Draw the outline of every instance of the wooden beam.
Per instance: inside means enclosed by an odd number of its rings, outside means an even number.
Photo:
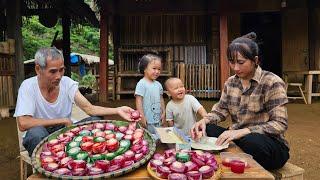
[[[71,71],[70,54],[70,28],[71,24],[70,17],[66,11],[66,9],[64,9],[62,20],[63,38],[63,52],[65,68],[66,68],[65,73],[66,76],[71,77]]]
[[[228,28],[227,23],[228,23],[227,19],[227,15],[223,14],[220,14],[219,28],[220,36],[220,90],[223,90],[224,84],[227,79],[228,79],[229,75],[229,69],[227,57],[228,38]]]
[[[104,4],[101,8],[100,15],[101,13],[100,22],[100,56],[99,73],[100,77],[99,86],[100,91],[99,94],[99,101],[102,102],[107,102],[108,78],[107,79],[108,71],[108,30],[109,32],[108,25],[108,18],[107,13],[105,10],[105,6]]]

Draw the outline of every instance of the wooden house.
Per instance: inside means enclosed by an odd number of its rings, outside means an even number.
[[[160,78],[161,82],[169,76],[177,76],[184,80],[186,88],[197,97],[219,97],[219,91],[226,79],[230,74],[226,54],[226,49],[230,40],[252,31],[256,32],[258,36],[258,41],[261,51],[260,59],[262,68],[282,76],[283,71],[292,70],[301,70],[320,69],[319,44],[319,36],[316,32],[320,29],[319,17],[319,2],[315,0],[272,0],[268,1],[260,0],[140,0],[124,0],[104,1],[97,1],[100,7],[101,17],[100,25],[101,31],[101,50],[107,49],[106,34],[112,34],[115,52],[115,62],[118,66],[115,76],[118,80],[116,95],[132,94],[136,83],[143,75],[137,73],[137,63],[142,54],[153,51],[157,52],[164,56],[164,70]],[[106,74],[106,68],[100,67],[100,80],[107,78],[101,75]],[[100,83],[102,98],[106,84]]]

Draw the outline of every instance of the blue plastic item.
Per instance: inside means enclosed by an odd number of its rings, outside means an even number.
[[[70,56],[70,60],[72,64],[76,64],[80,61],[80,57],[78,55],[72,54]]]

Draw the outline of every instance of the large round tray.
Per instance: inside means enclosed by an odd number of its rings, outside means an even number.
[[[156,171],[155,173],[151,168],[150,163],[150,161],[147,166],[147,170],[149,174],[153,179],[158,180],[167,180],[162,178],[161,178],[156,175]],[[216,172],[215,170],[215,174],[209,179],[207,180],[219,180],[221,177],[222,171],[220,165],[217,170]]]
[[[145,128],[144,131],[144,139],[148,141],[149,145],[149,150],[148,154],[144,156],[141,160],[135,163],[131,166],[120,169],[115,171],[97,175],[91,176],[77,176],[61,175],[50,172],[41,167],[40,156],[40,154],[42,151],[43,144],[49,140],[56,138],[59,134],[63,133],[68,130],[77,126],[79,126],[87,124],[92,124],[98,122],[104,123],[106,122],[110,122],[116,125],[127,125],[128,123],[129,122],[110,120],[97,120],[95,121],[91,121],[77,124],[70,127],[67,127],[59,130],[51,134],[45,138],[38,144],[34,150],[31,158],[33,167],[37,172],[46,176],[50,178],[65,179],[99,179],[117,177],[132,171],[138,168],[142,165],[146,163],[152,156],[156,150],[156,146],[155,141],[150,133]]]

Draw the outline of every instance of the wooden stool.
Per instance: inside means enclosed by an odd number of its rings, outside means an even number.
[[[23,180],[27,179],[28,177],[28,165],[32,166],[31,162],[31,158],[29,156],[28,152],[27,152],[22,144],[22,140],[23,132],[20,131],[17,123],[17,129],[19,145],[20,153],[20,157],[19,155],[20,161],[20,179]]]
[[[288,99],[303,99],[306,105],[307,103],[305,96],[301,87],[302,87],[302,83],[287,83],[286,86],[286,90],[287,90],[289,86],[298,87],[298,88],[300,92],[301,96],[296,97],[292,96],[288,96]]]
[[[275,180],[303,180],[303,174],[305,170],[295,165],[288,162],[283,166],[283,167],[277,170],[275,170],[271,171],[271,172],[275,178]]]

